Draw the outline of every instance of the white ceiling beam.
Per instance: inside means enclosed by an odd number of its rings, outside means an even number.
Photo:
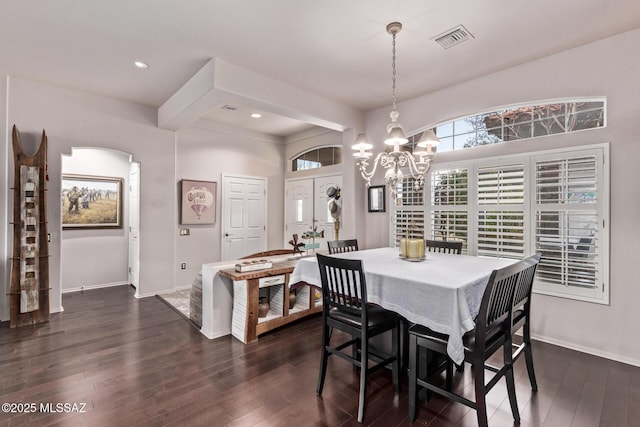
[[[195,122],[211,110],[225,104],[232,104],[238,102],[251,105],[262,110],[333,130],[342,131],[348,128],[363,128],[364,114],[356,109],[319,96],[271,78],[259,74],[214,57],[158,109],[158,127],[176,131]]]

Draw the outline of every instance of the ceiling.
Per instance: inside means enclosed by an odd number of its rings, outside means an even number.
[[[0,0],[0,74],[14,75],[159,108],[211,58],[218,58],[331,100],[365,111],[391,104],[391,38],[384,29],[389,22],[400,21],[405,26],[397,38],[397,97],[401,101],[606,37],[640,27],[640,2],[636,0],[549,0],[527,1],[501,0],[325,0],[321,1],[267,0],[134,0],[85,1],[73,0]],[[263,119],[250,119],[247,115],[255,109],[249,103],[236,107],[235,113],[218,108],[204,117],[284,138],[307,127],[305,123],[263,112]],[[474,36],[470,40],[445,50],[432,38],[461,24]],[[150,66],[144,70],[133,67],[136,60],[144,61]]]

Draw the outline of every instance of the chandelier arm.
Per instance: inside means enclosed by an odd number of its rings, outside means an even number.
[[[424,163],[427,163],[423,166],[418,165],[408,154],[411,160],[409,161],[410,169],[411,174],[414,179],[418,179],[418,177],[424,177],[429,171],[431,167],[431,160],[429,159]]]
[[[429,171],[431,167],[431,159],[427,159],[426,165],[422,166],[416,164],[415,160],[410,153],[403,152],[398,160],[400,165],[403,166],[407,165],[411,176],[415,182],[415,189],[418,190],[424,186],[424,180],[425,176]]]
[[[369,173],[366,169],[369,163],[366,159],[360,161],[359,164],[360,171],[363,178],[366,182],[367,187],[371,185],[371,180],[375,174],[378,164],[384,167],[389,163],[389,157],[387,153],[381,152],[374,158],[372,169]]]

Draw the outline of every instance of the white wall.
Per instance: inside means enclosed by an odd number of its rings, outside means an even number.
[[[401,103],[398,107],[404,127],[410,133],[427,125],[479,112],[489,111],[503,105],[556,98],[603,95],[607,97],[607,127],[601,129],[440,154],[435,162],[454,161],[472,157],[482,157],[606,142],[610,142],[611,168],[610,280],[611,304],[607,306],[536,294],[533,299],[533,334],[542,339],[577,349],[640,365],[640,331],[637,327],[637,307],[640,296],[636,266],[638,262],[638,243],[640,239],[640,194],[635,183],[640,182],[640,146],[638,129],[640,84],[636,70],[640,69],[640,56],[634,54],[640,44],[640,29],[545,58]],[[379,227],[379,219],[367,214],[368,244],[388,245],[388,228]],[[381,109],[369,114],[367,133],[380,141],[385,131],[388,109]]]
[[[180,226],[176,217],[174,228],[176,232],[175,261],[175,279],[176,287],[190,286],[204,263],[221,261],[221,197],[222,193],[221,180],[222,174],[267,177],[267,249],[282,248],[282,240],[284,219],[284,144],[272,141],[267,137],[240,135],[218,130],[212,124],[211,128],[191,126],[177,132],[177,144],[176,177],[175,188],[181,179],[191,179],[217,182],[216,213],[216,223],[212,225],[196,225]],[[178,236],[177,228],[190,228],[190,236]],[[179,270],[179,262],[187,262],[187,270]]]
[[[47,207],[48,229],[52,236],[50,247],[50,286],[51,312],[60,311],[61,305],[60,255],[61,251],[60,194],[61,154],[70,155],[73,147],[95,147],[106,148],[132,153],[134,161],[139,161],[141,166],[140,277],[140,295],[145,296],[173,288],[172,277],[174,234],[176,220],[175,159],[174,133],[156,128],[156,109],[92,95],[28,80],[11,77],[8,84],[7,96],[1,100],[0,105],[7,105],[6,122],[10,125],[17,124],[24,142],[37,141],[45,128],[48,138],[48,169],[50,180],[47,184]],[[13,166],[12,155],[0,163],[0,176],[10,175],[8,186],[12,185]],[[1,151],[11,153],[10,140],[3,138]],[[5,292],[1,292],[5,310],[2,318],[7,320],[8,314]],[[3,211],[12,205],[9,197],[2,197]],[[8,266],[8,259],[5,253],[2,265]],[[11,239],[10,235],[4,247],[10,247]],[[6,193],[7,189],[4,185],[1,191]]]
[[[61,230],[61,292],[119,284],[128,283],[128,194],[127,190],[130,170],[129,154],[111,150],[97,149],[73,149],[72,156],[62,155],[62,174],[71,174],[88,175],[123,178],[122,191],[122,227],[115,229],[71,229]]]

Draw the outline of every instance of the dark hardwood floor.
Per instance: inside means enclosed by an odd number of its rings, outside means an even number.
[[[187,321],[157,298],[134,299],[132,287],[118,287],[63,295],[64,312],[53,315],[48,324],[9,330],[7,321],[0,326],[0,403],[36,403],[36,413],[0,413],[0,426],[28,425],[33,426],[226,426],[333,426],[356,425],[358,386],[357,376],[351,366],[340,360],[330,360],[323,396],[317,398],[315,391],[320,352],[320,318],[316,317],[285,327],[263,336],[256,343],[245,345],[229,336],[209,341]],[[596,426],[640,426],[640,368],[630,366],[539,342],[534,342],[534,355],[539,387],[538,393],[531,393],[523,357],[516,364],[516,385],[523,426],[581,427]],[[407,425],[407,380],[399,397],[394,395],[389,372],[380,372],[373,376],[369,389],[365,424],[375,426]],[[422,403],[414,426],[476,426],[475,411],[435,396],[429,403]],[[514,426],[503,380],[488,394],[490,426]],[[86,412],[41,412],[40,404],[48,403],[78,404],[75,408]],[[470,368],[457,374],[455,387],[473,395]]]

